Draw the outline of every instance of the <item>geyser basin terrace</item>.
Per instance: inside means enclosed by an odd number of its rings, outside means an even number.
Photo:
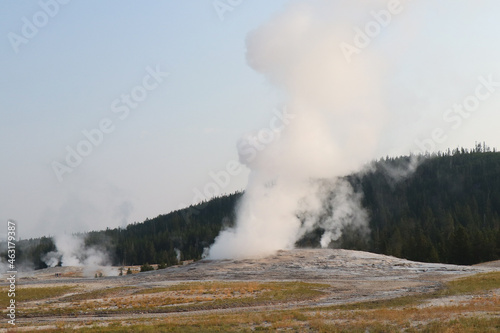
[[[115,329],[132,331],[144,328],[159,331],[188,331],[194,328],[219,331],[240,331],[264,326],[270,331],[288,327],[302,331],[316,332],[329,327],[334,319],[350,327],[373,327],[379,319],[387,320],[389,326],[411,325],[412,320],[420,320],[420,325],[435,325],[444,319],[448,321],[465,313],[474,318],[480,315],[474,311],[481,311],[482,324],[488,326],[495,317],[488,314],[499,305],[500,269],[498,263],[482,266],[465,266],[419,263],[387,256],[357,251],[328,249],[295,249],[259,259],[229,260],[203,260],[183,266],[170,267],[163,270],[106,278],[88,278],[54,277],[54,268],[50,268],[50,275],[41,270],[20,279],[18,325],[28,330],[37,327],[51,331],[69,331],[79,328],[108,331]],[[392,308],[393,318],[378,312],[388,308]],[[403,311],[411,311],[416,318],[407,318]],[[68,273],[72,267],[58,267]]]

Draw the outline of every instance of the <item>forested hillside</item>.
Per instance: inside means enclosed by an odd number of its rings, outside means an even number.
[[[396,182],[386,176],[384,164],[396,165],[408,158],[390,159],[378,164],[375,171],[355,179],[361,186],[364,193],[364,205],[369,209],[371,216],[371,240],[369,248],[372,251],[420,261],[440,262],[469,264],[498,259],[500,255],[500,154],[491,152],[457,152],[425,160],[409,178]]]
[[[360,249],[420,261],[471,264],[500,258],[500,153],[488,151],[480,146],[472,151],[462,149],[421,159],[417,169],[403,177],[399,170],[406,170],[411,157],[387,158],[373,163],[370,171],[352,175],[346,177],[356,190],[364,193],[363,203],[370,216],[370,234],[364,238],[354,230],[344,230],[342,238],[334,246],[352,249]],[[117,265],[124,264],[162,263],[169,265],[177,264],[178,260],[200,259],[205,248],[212,244],[222,227],[232,226],[235,220],[234,209],[241,192],[212,199],[204,203],[128,226],[124,229],[109,229],[85,234],[85,245],[103,247],[110,253],[113,263]],[[51,238],[22,241],[21,255],[24,260],[34,263],[37,269],[45,266],[39,257],[55,248]],[[297,243],[298,246],[318,247],[322,230],[316,230]]]
[[[94,247],[108,254],[114,265],[129,265],[149,263],[164,263],[169,266],[176,264],[180,261],[192,259],[196,260],[202,257],[204,248],[211,245],[223,226],[231,226],[234,222],[234,207],[242,193],[236,193],[215,198],[209,201],[164,215],[138,223],[130,224],[125,228],[107,229],[103,231],[94,231],[78,236],[85,237],[85,246]],[[17,245],[21,248],[20,259],[33,264],[36,269],[47,267],[41,259],[45,253],[56,250],[52,238],[43,237],[39,239],[24,240]]]

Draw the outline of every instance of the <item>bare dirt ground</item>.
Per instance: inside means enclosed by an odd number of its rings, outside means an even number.
[[[129,275],[97,278],[83,278],[83,267],[60,267],[41,270],[20,277],[18,282],[19,294],[26,288],[53,288],[59,294],[35,299],[27,299],[19,308],[16,321],[18,329],[29,331],[36,329],[67,327],[77,328],[92,323],[121,323],[132,320],[145,321],[164,319],[174,320],[183,316],[218,315],[243,311],[255,313],[288,309],[321,308],[360,302],[375,301],[425,293],[439,290],[446,281],[483,272],[500,271],[500,265],[496,263],[471,266],[419,263],[387,256],[357,251],[326,249],[296,249],[287,251],[280,251],[272,256],[259,259],[229,260],[202,260],[188,265],[171,267],[166,269]],[[245,301],[250,297],[256,300],[270,290],[269,283],[284,283],[285,287],[299,282],[322,285],[320,294],[312,293],[278,301],[271,299],[251,302]],[[469,301],[475,296],[452,296],[419,304],[420,309]],[[189,289],[172,289],[173,286],[200,281],[218,283]],[[231,291],[226,290],[224,283],[238,283]],[[222,301],[218,307],[212,304],[217,300]],[[496,291],[492,297],[499,298]],[[4,329],[10,326],[2,325]]]

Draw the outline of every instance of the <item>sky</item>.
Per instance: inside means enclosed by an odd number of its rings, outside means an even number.
[[[38,1],[4,1],[0,3],[0,116],[0,221],[5,221],[5,231],[0,229],[0,237],[4,237],[8,218],[18,222],[18,237],[26,238],[119,227],[155,217],[217,195],[242,190],[247,186],[249,170],[238,162],[237,142],[248,133],[270,127],[286,102],[286,91],[247,63],[247,36],[290,6],[302,2],[287,0],[113,1],[42,0]],[[346,67],[377,50],[377,56],[391,60],[378,70],[384,73],[387,105],[402,112],[384,121],[388,134],[377,143],[377,157],[474,145],[474,141],[485,141],[491,146],[500,148],[500,47],[497,41],[500,24],[496,16],[500,5],[493,1],[443,1],[438,3],[402,1],[397,9],[390,7],[395,0],[368,5],[362,0],[351,23],[339,0],[331,19],[341,16],[344,27],[343,44],[333,40],[335,52],[342,52]],[[390,20],[373,14],[393,10]],[[453,105],[467,105],[472,111],[457,111]]]

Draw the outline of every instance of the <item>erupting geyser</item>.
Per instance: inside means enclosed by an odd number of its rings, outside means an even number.
[[[56,251],[52,251],[43,256],[42,259],[48,267],[54,267],[60,264],[62,266],[74,266],[83,267],[83,274],[86,276],[93,276],[96,270],[104,272],[106,276],[118,275],[118,271],[111,267],[111,262],[107,253],[101,249],[94,247],[86,247],[83,236],[70,235],[64,234],[59,234],[54,237],[54,242],[56,247]]]
[[[280,249],[290,249],[300,237],[317,226],[323,227],[326,231],[321,242],[325,246],[340,236],[342,227],[350,223],[366,226],[366,215],[359,203],[359,198],[347,182],[337,181],[319,181],[323,179],[334,179],[359,167],[373,156],[384,114],[383,105],[377,83],[381,76],[379,60],[375,57],[366,57],[348,66],[338,46],[340,42],[338,31],[344,21],[340,12],[334,13],[335,18],[322,16],[322,6],[331,7],[325,1],[317,4],[296,3],[268,23],[249,35],[247,41],[247,62],[256,70],[265,74],[271,82],[286,89],[290,97],[286,109],[293,117],[280,136],[250,160],[240,151],[240,160],[251,169],[249,184],[237,210],[237,227],[222,232],[217,238],[209,253],[210,258],[235,258],[261,256]],[[324,213],[325,195],[330,191],[335,192],[335,209],[329,219],[320,221],[319,216]]]
[[[448,84],[451,70],[476,80],[479,68],[451,60],[458,47],[446,32],[435,33],[428,22],[427,14],[443,7],[454,13],[441,12],[439,19],[445,21],[450,31],[464,29],[457,13],[467,12],[469,5],[450,1],[439,2],[385,1],[318,0],[314,1],[294,1],[274,18],[247,36],[247,63],[287,94],[286,111],[292,116],[280,135],[255,155],[249,156],[240,150],[240,161],[251,169],[248,185],[237,209],[237,219],[235,228],[222,231],[209,251],[209,258],[239,258],[263,256],[280,249],[291,249],[301,236],[317,227],[325,229],[320,244],[325,247],[338,238],[346,225],[353,225],[367,232],[368,216],[360,205],[361,195],[339,177],[360,170],[364,164],[386,154],[405,153],[415,149],[415,135],[433,129],[420,120],[434,111],[441,120],[442,111],[460,99],[460,91],[454,91]],[[429,51],[429,42],[435,49]]]

